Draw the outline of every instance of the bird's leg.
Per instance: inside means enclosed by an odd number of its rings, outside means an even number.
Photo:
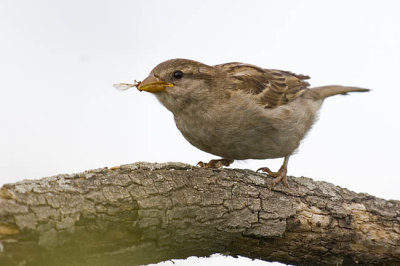
[[[258,172],[259,171],[265,172],[269,175],[273,177],[275,177],[274,178],[271,189],[273,187],[281,182],[282,182],[285,187],[289,188],[289,185],[287,181],[287,168],[288,162],[290,155],[288,155],[284,157],[284,161],[278,172],[273,172],[267,167],[260,168],[256,171]]]
[[[221,168],[224,166],[228,166],[235,161],[231,159],[218,159],[214,160],[210,160],[207,164],[201,161],[196,165],[202,168]]]

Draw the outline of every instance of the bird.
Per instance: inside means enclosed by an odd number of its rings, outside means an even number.
[[[154,94],[161,104],[173,113],[174,119],[177,127],[188,142],[203,151],[221,157],[207,162],[198,162],[198,166],[204,168],[216,168],[227,167],[236,160],[284,158],[283,163],[279,170],[274,172],[267,167],[258,168],[257,172],[263,172],[274,178],[272,183],[272,187],[280,183],[289,188],[287,173],[289,158],[298,148],[301,142],[316,120],[322,103],[327,97],[354,92],[366,92],[370,89],[348,86],[332,85],[316,87],[310,87],[308,80],[309,76],[276,69],[267,69],[250,64],[235,62],[213,65],[209,65],[192,60],[179,58],[165,61],[157,65],[143,81],[134,84],[139,91],[145,91]]]

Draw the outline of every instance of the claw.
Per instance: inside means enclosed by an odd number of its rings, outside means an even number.
[[[276,176],[273,181],[271,187],[271,189],[276,185],[280,183],[282,183],[286,188],[290,189],[287,179],[287,171],[285,170],[283,171]]]
[[[269,175],[273,177],[277,177],[279,174],[279,172],[275,172],[271,171],[268,167],[261,167],[263,168],[259,168],[256,172],[263,171],[261,172],[265,172]]]
[[[211,160],[207,163],[205,163],[201,161],[197,163],[197,166],[203,168],[221,168],[224,166],[229,166],[235,160],[227,159],[219,159],[217,160]]]
[[[261,172],[266,172],[269,176],[274,177],[272,184],[270,189],[271,189],[276,185],[280,183],[282,183],[286,188],[290,189],[287,179],[287,167],[289,156],[285,156],[285,158],[283,164],[277,173],[272,171],[267,167],[263,167],[258,169],[256,172],[263,171]]]
[[[201,161],[199,161],[196,166],[203,168],[207,168],[205,165],[207,164]]]

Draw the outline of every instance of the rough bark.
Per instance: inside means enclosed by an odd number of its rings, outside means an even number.
[[[214,253],[242,256],[299,265],[340,265],[365,264],[400,265],[400,202],[382,200],[366,194],[358,194],[325,182],[316,182],[306,177],[290,178],[291,191],[279,185],[272,191],[267,188],[272,179],[249,170],[229,169],[203,169],[179,163],[158,164],[136,163],[112,169],[98,169],[70,175],[59,175],[38,180],[28,180],[3,186],[0,191],[0,265],[138,265],[191,256],[207,256]]]

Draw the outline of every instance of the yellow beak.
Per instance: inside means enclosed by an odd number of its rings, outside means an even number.
[[[154,93],[164,91],[167,87],[171,87],[175,86],[171,83],[168,83],[160,80],[154,76],[152,75],[151,75],[141,82],[137,88],[141,91],[145,91]]]

